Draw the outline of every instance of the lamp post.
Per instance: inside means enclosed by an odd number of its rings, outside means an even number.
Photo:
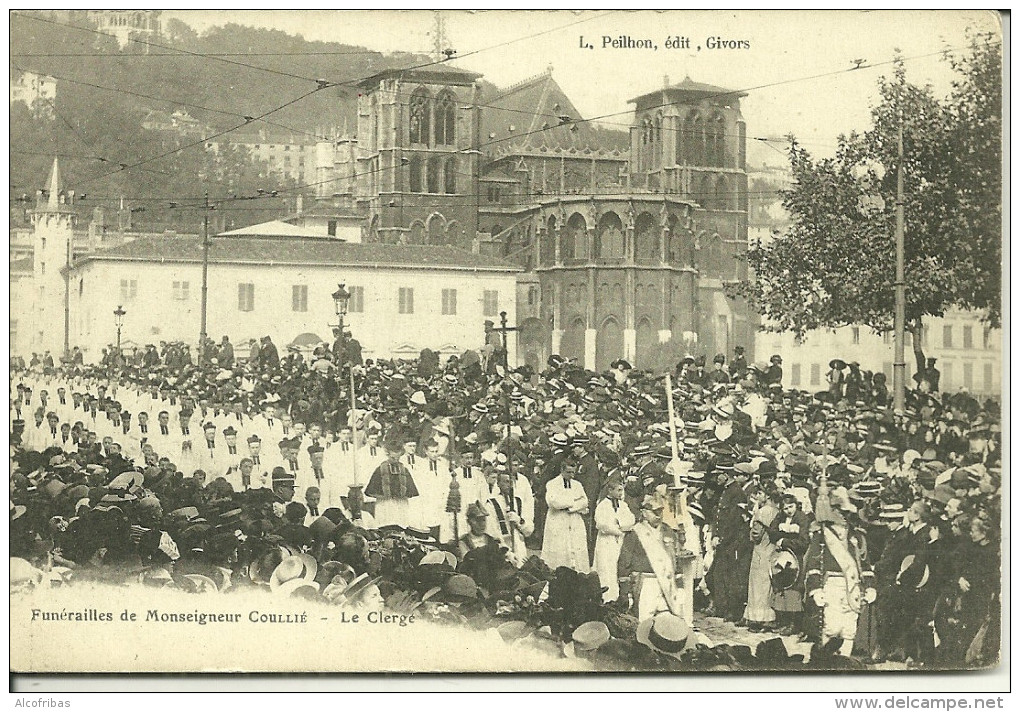
[[[344,323],[344,317],[349,309],[350,294],[345,288],[345,284],[340,283],[337,290],[331,295],[334,302],[335,312],[338,319],[338,327],[342,336]]]
[[[126,312],[120,304],[113,313],[115,318],[115,322],[117,330],[117,335],[116,350],[118,363],[121,361],[121,335],[123,319],[126,314]]]
[[[353,364],[350,364],[349,371],[350,406],[350,420],[352,432],[353,449],[352,464],[352,484],[348,493],[348,508],[354,521],[360,520],[363,502],[362,486],[359,481],[358,474],[358,443],[355,388]],[[351,294],[345,288],[345,283],[340,283],[337,290],[331,295],[334,302],[334,310],[337,317],[337,331],[341,346],[339,350],[337,368],[341,369],[346,359],[346,343],[344,337],[344,318],[348,311]]]

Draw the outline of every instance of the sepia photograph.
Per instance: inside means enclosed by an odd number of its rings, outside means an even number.
[[[675,680],[709,676],[716,690],[749,673],[809,688],[818,672],[924,687],[924,673],[956,671],[959,690],[1008,662],[1008,494],[1002,464],[1008,449],[1008,309],[1003,309],[1004,17],[993,11],[323,10],[22,10],[9,11],[10,672],[15,676],[98,673],[652,673]]]

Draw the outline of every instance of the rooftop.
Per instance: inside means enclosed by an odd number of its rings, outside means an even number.
[[[503,260],[446,246],[349,243],[333,240],[295,237],[291,235],[264,235],[259,237],[232,236],[213,239],[209,251],[209,262],[214,263],[250,264],[266,266],[295,265],[340,267],[401,267],[430,270],[436,269],[517,272],[519,268]],[[86,255],[78,264],[93,261],[190,262],[202,262],[202,241],[200,237],[140,238],[120,246]]]
[[[553,78],[550,70],[516,84],[484,99],[485,108],[482,114],[482,144],[498,152],[511,146],[518,149],[602,147],[593,128],[582,116]]]
[[[648,92],[629,101],[628,103],[636,103],[648,98],[659,96],[664,93],[669,92],[693,94],[700,98],[738,98],[747,96],[747,93],[739,90],[732,90],[704,83],[695,82],[688,75],[682,82]]]
[[[476,72],[462,69],[444,62],[418,67],[388,69],[361,80],[358,85],[363,88],[372,88],[382,80],[396,77],[426,81],[437,81],[446,83],[465,84],[470,84],[483,75]]]
[[[9,268],[11,273],[32,273],[34,270],[34,257],[26,257],[11,262]]]

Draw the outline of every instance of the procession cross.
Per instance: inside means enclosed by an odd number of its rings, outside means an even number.
[[[486,329],[486,344],[489,331],[497,332],[501,334],[503,351],[503,363],[504,369],[508,369],[508,350],[507,333],[521,330],[516,326],[512,327],[508,326],[507,313],[503,311],[499,313],[501,325],[500,327],[491,327]]]

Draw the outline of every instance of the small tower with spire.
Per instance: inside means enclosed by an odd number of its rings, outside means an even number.
[[[46,190],[37,191],[35,208],[32,212],[33,230],[33,296],[30,321],[34,330],[31,341],[33,351],[41,352],[49,351],[57,358],[66,351],[69,328],[69,299],[66,268],[71,265],[73,253],[73,230],[75,219],[73,208],[74,191],[62,191],[59,160],[55,157]]]

